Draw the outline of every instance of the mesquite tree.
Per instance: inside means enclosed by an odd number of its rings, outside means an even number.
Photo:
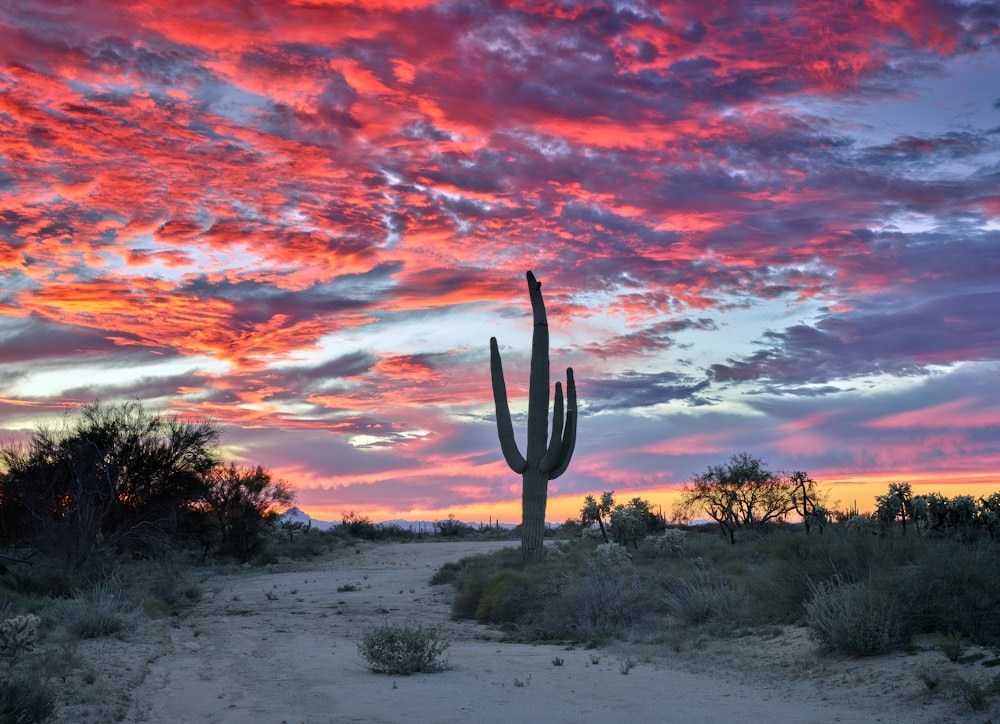
[[[562,384],[556,381],[551,437],[548,433],[549,389],[548,325],[539,282],[529,270],[527,280],[534,321],[530,367],[526,456],[522,455],[515,440],[498,346],[496,338],[491,338],[491,372],[499,439],[505,460],[514,472],[522,475],[522,557],[525,562],[539,561],[543,556],[544,523],[548,481],[559,477],[568,467],[575,445],[577,421],[576,392],[572,368],[567,368],[566,405],[564,410]]]

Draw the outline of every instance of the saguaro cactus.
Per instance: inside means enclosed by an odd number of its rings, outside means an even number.
[[[539,282],[529,270],[527,280],[534,321],[530,368],[526,456],[522,455],[515,440],[498,345],[495,337],[490,340],[492,385],[495,403],[498,434],[504,458],[514,472],[522,475],[522,556],[525,563],[540,560],[543,555],[544,522],[548,481],[559,477],[567,468],[575,447],[577,423],[576,392],[572,368],[567,368],[566,404],[564,413],[562,385],[556,381],[551,438],[548,434],[549,386],[548,324]]]

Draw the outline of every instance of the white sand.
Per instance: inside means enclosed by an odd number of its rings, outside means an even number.
[[[155,724],[205,722],[550,722],[768,722],[777,723],[987,721],[997,710],[974,712],[952,692],[927,690],[917,672],[920,666],[987,680],[994,672],[977,665],[952,664],[929,643],[920,653],[850,660],[820,652],[803,630],[789,629],[777,636],[698,641],[694,636],[677,652],[663,646],[624,643],[594,650],[558,646],[507,644],[490,628],[450,619],[451,587],[430,587],[429,578],[442,563],[512,543],[426,542],[406,544],[363,545],[275,572],[256,570],[209,579],[205,598],[184,616],[132,635],[128,641],[96,645],[92,655],[122,672],[118,713],[127,712],[123,721]],[[371,673],[357,652],[356,639],[370,626],[384,622],[436,624],[449,644],[447,672],[403,677]],[[357,585],[357,592],[337,592],[338,586]],[[623,675],[623,663],[630,658],[636,665]],[[88,713],[101,710],[95,701]]]

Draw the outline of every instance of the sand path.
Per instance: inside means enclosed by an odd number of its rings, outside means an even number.
[[[406,544],[365,545],[341,550],[326,559],[279,572],[256,571],[209,579],[205,597],[172,628],[162,653],[147,664],[142,680],[132,692],[126,721],[154,724],[228,723],[409,722],[500,722],[542,720],[549,722],[669,721],[784,722],[884,722],[959,721],[917,704],[900,711],[893,700],[851,695],[849,687],[832,691],[809,680],[789,686],[789,671],[769,671],[770,659],[752,664],[759,669],[727,677],[681,670],[673,663],[636,654],[636,666],[623,675],[623,663],[632,656],[626,647],[602,650],[502,643],[497,633],[483,626],[449,619],[451,587],[429,586],[430,575],[443,563],[510,544],[493,542],[427,542]],[[402,677],[371,673],[358,654],[355,642],[368,627],[384,622],[436,624],[449,644],[447,672]]]

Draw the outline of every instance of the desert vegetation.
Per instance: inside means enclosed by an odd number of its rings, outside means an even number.
[[[511,640],[593,645],[619,638],[673,649],[703,634],[724,639],[785,626],[806,626],[818,648],[854,658],[905,648],[917,635],[936,636],[944,656],[961,662],[966,646],[1000,647],[1000,493],[988,497],[916,495],[905,482],[892,483],[869,515],[829,509],[818,484],[804,472],[778,473],[745,452],[691,480],[669,518],[640,496],[619,502],[612,491],[583,499],[578,518],[567,521],[535,560],[514,547],[449,563],[436,571],[433,582],[453,585],[452,615],[499,627]],[[57,427],[37,429],[22,442],[0,448],[0,721],[41,722],[79,702],[103,698],[102,680],[88,665],[82,649],[96,641],[126,639],[152,622],[180,613],[200,599],[207,575],[312,556],[365,541],[516,537],[521,531],[463,524],[451,516],[422,531],[377,523],[350,511],[328,532],[278,518],[277,511],[295,502],[289,487],[260,466],[241,466],[221,459],[217,450],[218,431],[211,422],[185,422],[151,415],[135,402],[115,406],[89,405]],[[387,623],[362,634],[357,649],[371,670],[399,674],[443,669],[445,644],[434,629]],[[954,687],[973,709],[995,695],[996,688],[953,679]],[[934,672],[925,673],[928,691],[950,681]]]
[[[418,625],[392,624],[384,624],[370,628],[364,632],[358,643],[359,654],[363,657],[373,672],[401,675],[409,675],[415,673],[431,673],[443,670],[448,665],[442,656],[448,645],[435,629]]]
[[[342,524],[325,531],[281,519],[278,513],[294,503],[292,488],[261,466],[224,461],[218,449],[220,431],[212,421],[187,421],[151,414],[138,401],[116,404],[92,403],[66,416],[57,425],[39,426],[21,440],[0,447],[0,722],[39,722],[88,700],[104,698],[102,682],[79,651],[94,641],[125,639],[154,621],[179,614],[202,597],[202,581],[208,576],[251,566],[312,557],[360,541],[417,540],[431,536],[456,537],[475,533],[485,538],[510,537],[511,531],[496,529],[481,532],[450,517],[424,533],[393,525],[379,525],[356,513],[344,514]],[[439,645],[428,632],[418,631],[432,651]]]
[[[586,498],[581,509],[579,537],[550,544],[541,563],[526,565],[511,550],[471,557],[439,568],[433,581],[454,586],[452,615],[498,626],[512,640],[593,644],[617,638],[673,647],[706,634],[726,638],[788,626],[807,626],[818,649],[853,658],[904,649],[918,635],[994,648],[1000,646],[1000,535],[996,523],[997,495],[975,501],[967,496],[913,496],[907,484],[894,483],[869,516],[826,510],[815,483],[803,472],[787,476],[767,471],[760,461],[743,453],[716,467],[687,487],[670,526],[642,499],[616,504],[612,493]],[[687,525],[691,517],[708,515],[714,524]],[[978,694],[996,693],[1000,677]]]

